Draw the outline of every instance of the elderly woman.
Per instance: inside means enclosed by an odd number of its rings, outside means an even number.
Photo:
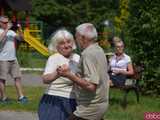
[[[71,66],[71,70],[74,70],[71,72],[75,72],[76,65],[78,64],[79,60],[79,55],[73,53],[73,49],[75,45],[73,36],[71,33],[64,29],[59,29],[51,38],[51,43],[49,49],[53,52],[57,52],[49,57],[46,65],[45,70],[42,76],[44,84],[49,84],[49,85],[42,98],[40,102],[39,108],[38,110],[39,120],[67,120],[70,113],[71,113],[75,110],[76,106],[75,95],[73,87],[73,82],[67,78],[63,77],[60,77],[57,73],[57,68],[63,66]]]
[[[134,74],[133,68],[132,64],[131,59],[128,55],[124,53],[124,45],[123,41],[120,38],[116,37],[116,41],[114,41],[115,53],[111,58],[110,61],[110,81],[111,79],[110,83],[112,87],[112,85],[119,86],[123,86],[125,83],[126,77]]]

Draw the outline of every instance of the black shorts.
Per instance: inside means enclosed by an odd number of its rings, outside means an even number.
[[[113,85],[118,86],[124,86],[125,85],[126,77],[125,75],[120,75],[122,74],[116,75],[114,75],[110,74],[110,80],[112,81]]]

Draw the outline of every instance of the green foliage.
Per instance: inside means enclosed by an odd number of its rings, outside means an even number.
[[[56,29],[64,26],[68,28],[72,31],[74,31],[75,26],[79,25],[81,23],[86,22],[90,22],[95,24],[98,29],[100,23],[107,19],[113,19],[116,13],[115,10],[116,9],[118,8],[118,0],[83,0],[79,1],[73,0],[44,0],[46,1],[40,0],[32,0],[33,9],[31,13],[31,16],[37,18],[38,20],[42,20],[45,24],[45,32],[48,33],[48,29],[50,33],[54,31]]]
[[[129,13],[128,9],[130,8],[128,8],[129,0],[120,0],[119,11],[120,11],[118,15],[119,16],[115,16],[115,26],[118,33],[121,33],[122,29],[124,29],[126,23],[128,19]]]
[[[18,61],[21,67],[37,68],[44,68],[47,58],[43,56],[39,53],[37,51],[29,50],[26,51],[22,50],[17,50],[17,55]]]
[[[129,47],[131,51],[135,61],[138,63],[142,62],[145,66],[144,79],[143,89],[146,94],[152,94],[150,93],[160,94],[160,66],[159,62],[160,58],[159,52],[160,54],[160,24],[159,19],[160,21],[160,14],[159,16],[160,10],[160,1],[158,0],[143,0],[145,1],[139,0],[131,0],[130,3],[130,15],[128,25],[130,40]]]

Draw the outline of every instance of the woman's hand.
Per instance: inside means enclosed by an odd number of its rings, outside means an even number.
[[[128,71],[122,70],[113,70],[112,72],[117,75],[117,74],[121,74],[126,75],[126,72]]]
[[[63,65],[58,67],[57,70],[58,75],[65,77],[66,77],[71,73],[68,65],[67,64],[63,64]]]
[[[127,71],[125,70],[119,70],[119,74],[126,75],[127,73]]]

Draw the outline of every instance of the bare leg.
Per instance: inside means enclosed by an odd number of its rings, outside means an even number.
[[[19,98],[23,96],[24,96],[22,91],[21,78],[15,78],[15,85],[18,97]]]
[[[0,79],[0,95],[1,99],[2,99],[6,98],[5,89],[5,80]]]

